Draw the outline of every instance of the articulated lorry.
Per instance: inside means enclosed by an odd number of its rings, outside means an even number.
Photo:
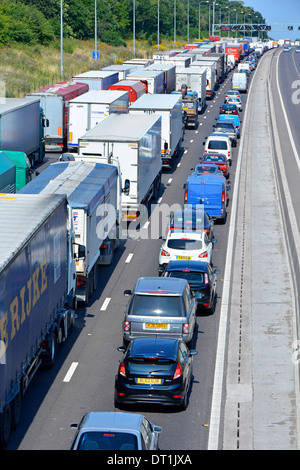
[[[8,442],[11,431],[16,428],[20,420],[22,400],[32,378],[42,364],[48,367],[53,366],[59,344],[67,338],[72,329],[74,322],[76,303],[74,292],[76,283],[75,270],[75,261],[72,255],[72,234],[68,228],[68,213],[66,195],[0,194],[0,237],[1,241],[0,264],[0,447],[4,448]]]
[[[203,112],[206,106],[206,92],[207,70],[203,67],[189,67],[187,68],[183,68],[176,71],[176,90],[181,90],[182,86],[185,85],[187,86],[187,90],[197,93],[198,109],[199,113]]]
[[[14,151],[0,151],[0,193],[9,192],[14,193],[18,191],[28,183],[37,172],[33,171],[29,160],[27,156],[24,152]],[[7,164],[10,169],[7,173]],[[11,170],[12,165],[14,167],[14,171]],[[5,179],[9,176],[9,180]],[[11,186],[6,186],[8,184]]]
[[[150,200],[158,195],[160,188],[162,168],[161,157],[161,116],[154,115],[112,114],[79,139],[78,156],[74,157],[83,161],[99,162],[117,166],[121,179],[121,197],[122,221],[136,220],[145,210]]]
[[[43,111],[40,106],[40,101],[37,97],[31,101],[21,98],[4,98],[0,104],[0,150],[20,151],[25,153],[29,159],[31,166],[42,162],[45,155],[45,151],[44,128],[47,124]]]
[[[76,299],[86,304],[97,287],[98,275],[98,264],[107,265],[112,262],[114,251],[119,246],[120,206],[120,184],[118,172],[116,167],[99,163],[91,163],[79,161],[66,161],[52,164],[48,167],[21,191],[27,194],[65,194],[68,202],[69,218],[69,224],[74,226],[75,244],[74,248],[76,263],[77,284],[76,289]]]
[[[78,139],[88,131],[112,113],[128,113],[129,97],[129,92],[112,90],[92,90],[78,97],[75,98],[69,102],[69,106],[68,127],[69,131],[68,146],[69,151],[76,151],[78,147]]]
[[[154,95],[146,94],[129,107],[129,114],[151,114],[161,116],[161,148],[162,168],[170,169],[174,166],[175,159],[180,153],[183,136],[182,107],[182,99],[180,95]]]
[[[68,132],[68,120],[69,102],[76,97],[90,90],[88,84],[82,83],[63,82],[48,86],[27,94],[27,101],[37,98],[40,100],[40,103],[47,121],[47,129],[45,132],[45,140],[46,146],[50,146],[56,149],[62,150],[67,150]]]

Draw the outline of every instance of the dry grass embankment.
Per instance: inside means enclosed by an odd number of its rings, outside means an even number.
[[[61,77],[61,67],[60,40],[52,46],[47,47],[39,45],[32,46],[19,44],[0,48],[0,82],[2,81],[0,92],[7,97],[23,97],[29,92],[56,82],[70,80],[72,76],[93,69],[99,69],[113,63],[121,63],[133,57],[133,52],[132,41],[128,41],[127,47],[116,47],[110,46],[104,43],[98,43],[98,48],[100,52],[100,59],[96,61],[92,59],[92,51],[95,47],[94,41],[81,41],[73,39],[66,39],[64,42],[63,65],[63,77]],[[145,41],[136,41],[136,57],[152,57],[152,53],[157,50],[157,45],[151,46]],[[173,42],[163,42],[160,46],[160,50],[174,48]],[[175,47],[183,47],[184,42],[178,42]]]

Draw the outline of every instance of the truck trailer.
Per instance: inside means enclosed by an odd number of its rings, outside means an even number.
[[[191,63],[190,68],[200,67],[206,69],[206,99],[212,99],[215,94],[216,83],[217,79],[217,75],[216,62],[212,61],[202,60],[200,58],[195,61]]]
[[[152,95],[148,94],[143,96],[129,107],[129,114],[151,114],[161,116],[161,148],[162,168],[170,169],[174,166],[175,159],[180,154],[183,137],[182,106],[182,99],[181,95]]]
[[[5,150],[20,151],[26,153],[32,166],[43,161],[45,153],[44,128],[46,124],[43,112],[40,106],[40,101],[38,97],[30,101],[23,98],[4,98],[0,104],[0,150]]]
[[[3,162],[4,157],[8,158],[15,166],[14,191],[4,190],[4,186],[0,184],[0,192],[14,192],[18,191],[22,188],[29,182],[30,182],[32,178],[36,173],[32,170],[30,162],[27,156],[24,152],[12,151],[2,151],[0,154],[0,169],[1,167],[1,162]]]
[[[144,83],[146,87],[147,93],[154,94],[160,94],[164,93],[165,87],[164,85],[165,81],[165,75],[163,71],[159,70],[146,70],[146,68],[142,68],[144,69],[139,69],[134,72],[127,75],[127,79],[132,80],[139,80]]]
[[[116,83],[109,87],[109,90],[127,91],[129,95],[129,105],[134,102],[141,96],[147,92],[146,85],[140,81],[138,80],[131,80],[125,79],[127,80],[122,80]]]
[[[68,113],[70,100],[90,90],[87,84],[83,83],[61,82],[37,90],[26,95],[28,101],[35,98],[39,98],[48,126],[45,132],[45,140],[46,146],[52,146],[57,149],[67,150],[68,132]]]
[[[78,161],[70,161],[51,164],[36,178],[21,191],[27,194],[65,194],[68,202],[69,216],[69,224],[74,226],[76,270],[77,277],[76,299],[86,304],[97,287],[99,264],[107,265],[112,263],[114,251],[119,246],[119,237],[120,213],[119,209],[120,199],[120,183],[116,167],[99,163],[93,163]]]
[[[71,151],[77,150],[78,146],[78,139],[88,131],[112,113],[128,113],[129,97],[129,92],[113,90],[92,90],[78,97],[75,98],[69,102],[68,125],[69,132],[68,145],[68,149]]]
[[[73,327],[76,307],[68,279],[68,274],[75,262],[70,255],[71,239],[68,230],[68,218],[67,201],[65,195],[55,195],[1,194],[0,199],[0,235],[1,241],[0,264],[0,444],[2,448],[6,447],[12,429],[16,428],[20,420],[22,398],[27,390],[31,380],[41,364],[51,368],[54,364],[58,345],[67,338]],[[74,286],[77,279],[72,278]]]
[[[176,73],[176,90],[181,90],[182,85],[186,85],[188,90],[192,91],[197,93],[198,107],[198,111],[199,113],[203,112],[206,106],[206,90],[207,76],[207,72],[206,68],[202,67],[191,67],[179,69]]]
[[[77,75],[72,77],[72,82],[77,83],[85,84],[89,86],[89,90],[107,90],[112,84],[117,82],[120,79],[118,78],[119,74],[118,71],[91,70]]]
[[[121,195],[122,221],[136,220],[152,198],[156,197],[160,188],[162,167],[161,160],[161,116],[152,115],[112,114],[79,139],[79,146],[78,155],[74,158],[89,161],[105,163],[117,166],[121,179],[122,197]]]
[[[145,70],[149,70],[162,71],[164,72],[164,93],[167,94],[171,93],[175,89],[176,79],[175,69],[175,65],[172,65],[163,63],[159,64],[155,63],[145,68]]]
[[[16,193],[16,166],[12,160],[3,152],[0,152],[0,193]]]

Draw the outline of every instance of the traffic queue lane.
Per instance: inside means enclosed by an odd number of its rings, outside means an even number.
[[[113,411],[114,379],[121,356],[116,348],[122,344],[122,335],[121,324],[127,299],[123,294],[124,289],[132,288],[139,276],[157,276],[158,256],[161,240],[143,238],[123,240],[111,266],[101,269],[98,288],[87,308],[79,307],[73,335],[68,343],[62,347],[53,371],[40,371],[31,384],[31,393],[24,397],[23,417],[19,427],[12,435],[8,449],[68,449],[74,432],[69,427],[69,423],[79,421],[85,412],[93,410]],[[194,361],[194,380],[187,410],[179,412],[170,408],[160,408],[135,406],[133,410],[141,412],[164,429],[160,437],[160,448],[166,450],[181,449],[186,450],[207,448],[210,413],[210,407],[219,319],[226,248],[231,206],[229,201],[227,222],[223,225],[216,224],[215,231],[216,243],[213,252],[213,265],[222,272],[218,275],[217,292],[218,296],[215,313],[211,315],[198,315],[194,346],[199,351]],[[203,152],[203,141],[212,131],[226,92],[231,86],[230,73],[212,101],[207,101],[207,109],[199,118],[198,130],[186,130],[182,153],[174,170],[163,174],[161,193],[159,199],[160,204],[183,204],[183,186]],[[233,163],[230,169],[230,180],[233,188],[238,146],[233,151]],[[151,217],[150,224],[146,223],[144,230],[151,231]],[[48,163],[57,159],[54,155],[49,158]],[[180,437],[177,426],[180,421]],[[242,98],[245,106],[246,94]]]

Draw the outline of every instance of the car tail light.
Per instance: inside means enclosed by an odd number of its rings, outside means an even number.
[[[222,191],[222,204],[225,204],[225,191]]]
[[[189,323],[185,323],[183,326],[183,332],[184,334],[188,334],[189,332]]]
[[[77,285],[78,287],[82,287],[86,285],[86,278],[81,276],[78,276],[77,279]]]
[[[198,255],[200,256],[197,257],[202,258],[207,258],[208,256],[208,254],[206,250],[205,252],[204,252]]]
[[[228,151],[228,157],[230,157],[231,153],[232,152]]]
[[[208,275],[206,272],[204,276],[205,280],[205,285],[208,285],[209,284],[209,280]]]
[[[176,368],[173,378],[173,380],[177,379],[181,377],[183,373],[182,369],[179,363],[178,362]]]
[[[167,251],[163,249],[161,252],[161,255],[164,256],[170,256],[170,255]]]
[[[220,169],[225,170],[227,169],[227,166],[225,165],[220,165]]]
[[[124,324],[124,332],[130,332],[130,323],[129,321],[125,321]]]
[[[125,365],[124,362],[122,362],[119,367],[119,374],[123,376],[124,377],[126,377]]]
[[[186,188],[184,198],[184,202],[187,203],[188,195],[188,191]]]

